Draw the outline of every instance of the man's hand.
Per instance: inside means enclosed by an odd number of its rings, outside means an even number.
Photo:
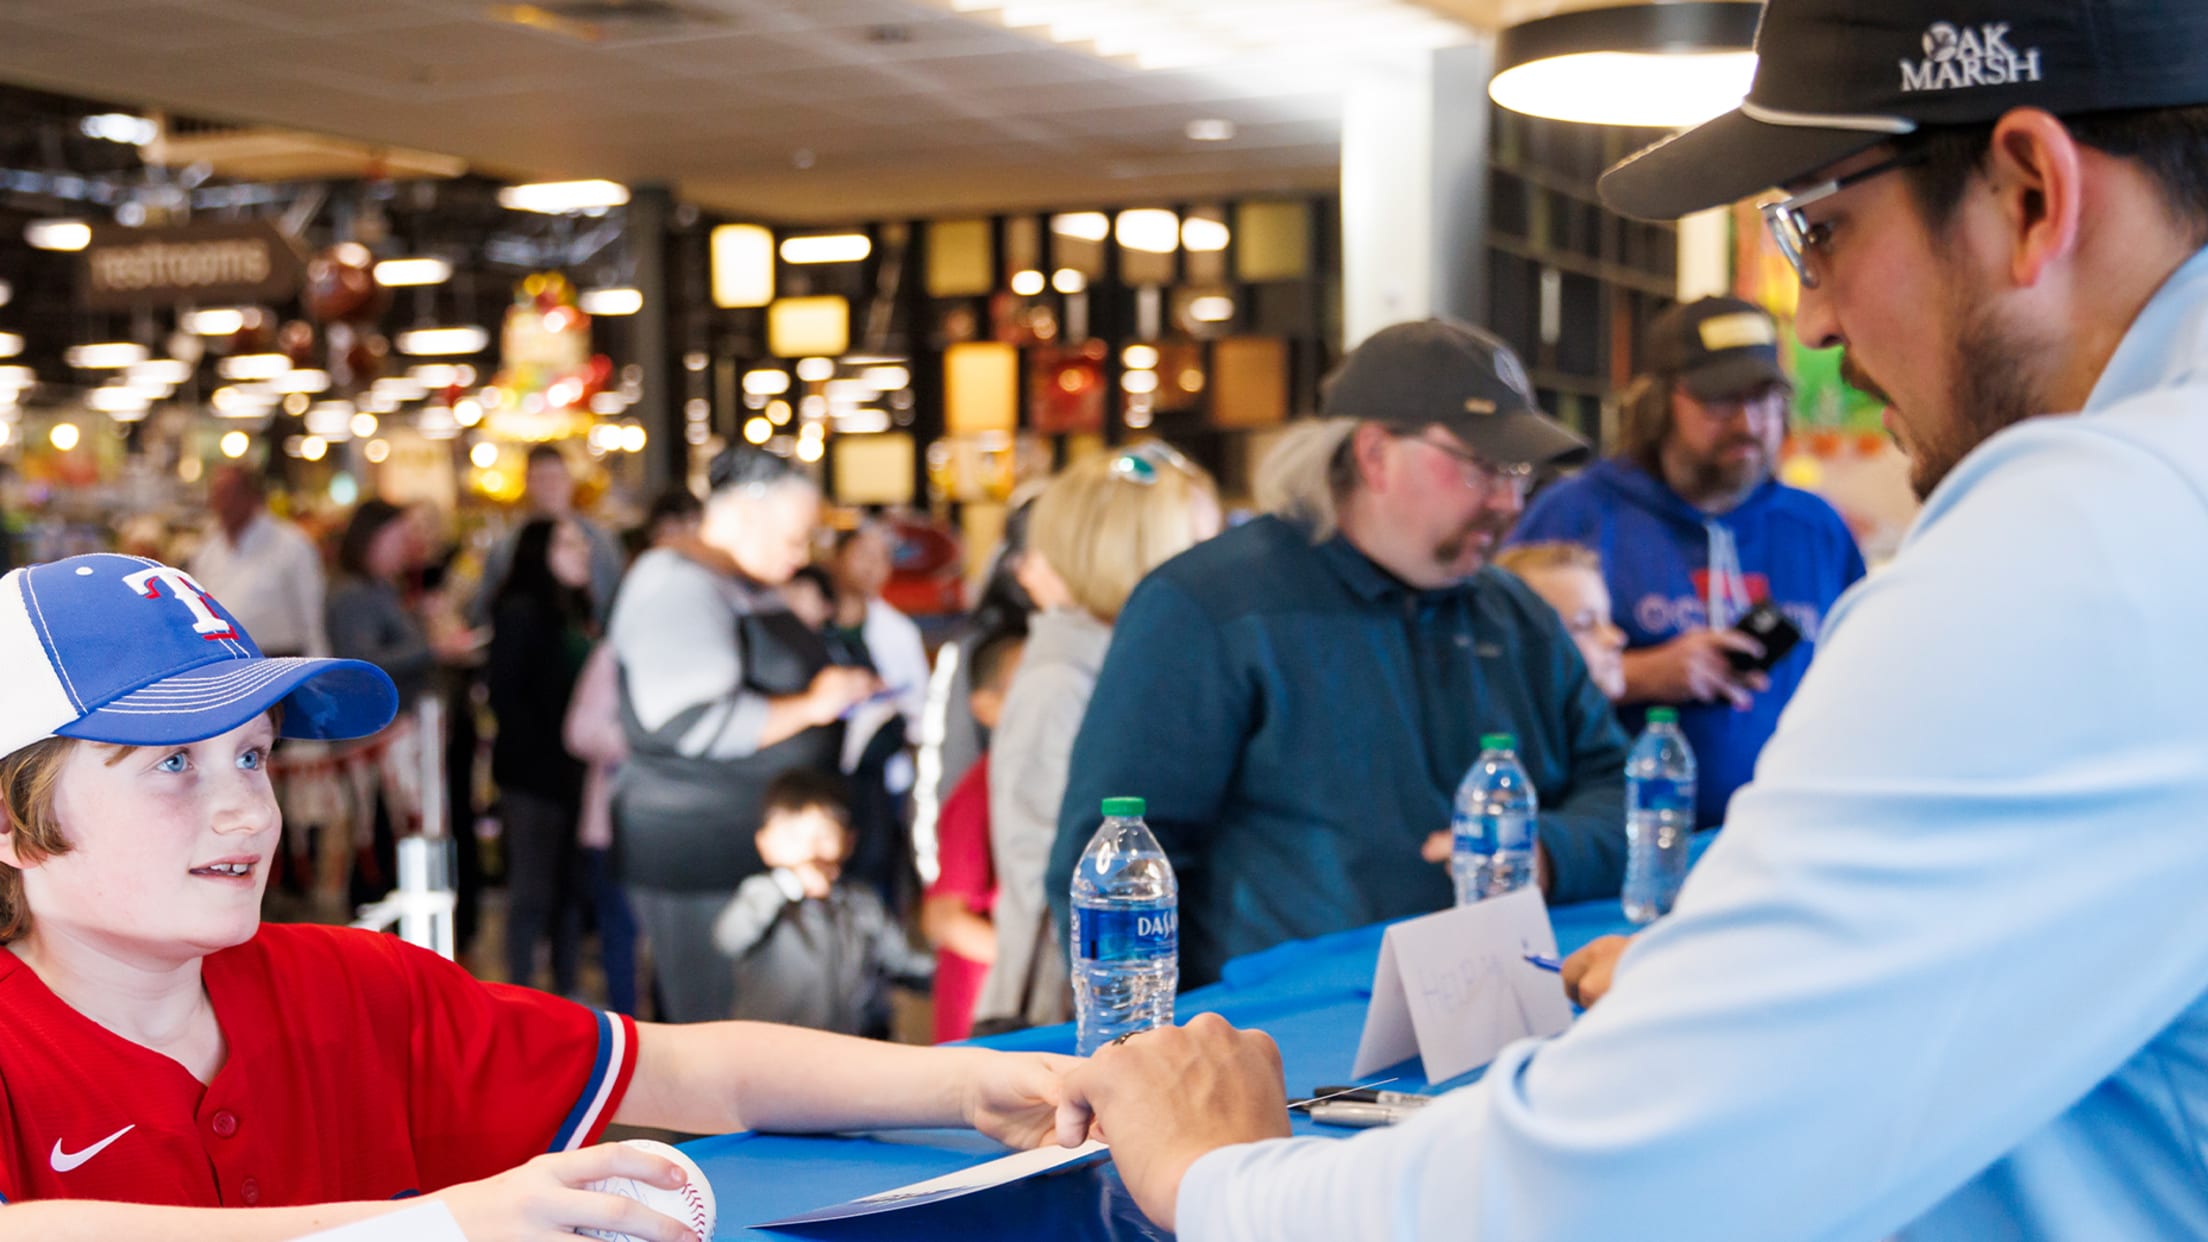
[[[1451,863],[1453,855],[1453,833],[1449,830],[1438,830],[1427,837],[1421,845],[1421,858],[1427,862],[1446,866]],[[1553,867],[1546,845],[1537,839],[1535,845],[1534,884],[1546,897],[1551,890]]]
[[[1734,651],[1760,658],[1763,648],[1754,638],[1734,630],[1692,629],[1662,645],[1624,653],[1628,702],[1666,703],[1726,701],[1738,710],[1751,706],[1753,694],[1769,689],[1768,676],[1759,672],[1741,673],[1732,668],[1725,653]]]
[[[508,1172],[478,1181],[454,1186],[429,1197],[444,1201],[470,1242],[572,1242],[576,1229],[596,1229],[610,1236],[628,1235],[643,1242],[698,1242],[690,1226],[625,1197],[581,1188],[601,1178],[624,1177],[674,1190],[684,1184],[685,1172],[673,1162],[635,1147],[614,1143],[540,1156]]]
[[[965,1087],[964,1112],[968,1124],[978,1131],[1010,1147],[1023,1150],[1042,1146],[1069,1131],[1068,1123],[1072,1116],[1065,1105],[1064,1076],[1083,1063],[1077,1058],[1053,1054],[1009,1053],[990,1051],[974,1059]],[[1085,1134],[1064,1145],[1078,1146]]]
[[[1583,1007],[1591,1007],[1609,990],[1616,962],[1632,941],[1628,936],[1611,935],[1598,938],[1571,955],[1562,963],[1561,976],[1566,995],[1575,1003]]]
[[[1101,1050],[1064,1080],[1068,1107],[1061,1115],[1059,1141],[1072,1146],[1091,1129],[1109,1144],[1120,1175],[1139,1206],[1158,1225],[1173,1229],[1178,1191],[1187,1169],[1201,1156],[1220,1147],[1289,1135],[1281,1059],[1274,1041],[1262,1032],[1237,1030],[1215,1014],[1201,1014],[1182,1027],[1157,1028]]]

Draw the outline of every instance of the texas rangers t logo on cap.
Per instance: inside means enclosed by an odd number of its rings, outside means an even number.
[[[282,702],[282,736],[332,740],[370,735],[390,723],[399,704],[391,679],[374,665],[353,660],[265,658],[227,610],[186,572],[142,558],[96,553],[15,570],[0,579],[0,756],[53,735],[115,745],[182,745],[222,735]]]
[[[124,585],[147,599],[157,599],[161,596],[155,588],[156,582],[168,586],[172,597],[189,608],[195,619],[194,631],[211,641],[238,638],[237,629],[232,623],[215,613],[208,605],[206,591],[184,571],[167,566],[157,565],[123,578]]]

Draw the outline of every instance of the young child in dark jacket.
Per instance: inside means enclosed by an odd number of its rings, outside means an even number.
[[[745,879],[714,924],[716,947],[737,961],[735,1018],[785,1023],[848,1034],[885,1038],[888,1030],[888,986],[893,982],[925,988],[934,971],[932,957],[909,943],[901,926],[871,887],[838,881],[853,843],[848,809],[838,777],[798,768],[781,774],[769,786],[756,843],[771,871]]]

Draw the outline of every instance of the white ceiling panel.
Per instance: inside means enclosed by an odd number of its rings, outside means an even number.
[[[659,180],[718,210],[796,221],[1149,200],[1329,186],[1338,166],[1339,96],[1289,74],[1148,72],[1011,29],[984,15],[955,15],[944,0],[636,0],[629,16],[590,26],[570,0],[537,0],[560,19],[553,30],[510,24],[479,0],[8,0],[0,5],[0,80],[220,120],[274,124],[456,155],[493,175]],[[1186,123],[1211,116],[1235,121],[1238,137],[1219,145],[1189,142]],[[1424,0],[1432,9],[1474,21],[1503,0]],[[644,20],[673,8],[676,21]]]

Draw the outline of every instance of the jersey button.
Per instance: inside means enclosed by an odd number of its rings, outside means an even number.
[[[256,1179],[247,1176],[240,1184],[240,1201],[247,1206],[255,1206],[259,1203],[261,1196],[261,1190]]]
[[[238,1119],[234,1113],[228,1110],[221,1110],[214,1114],[210,1120],[210,1128],[217,1137],[224,1138],[232,1137],[238,1129]]]

